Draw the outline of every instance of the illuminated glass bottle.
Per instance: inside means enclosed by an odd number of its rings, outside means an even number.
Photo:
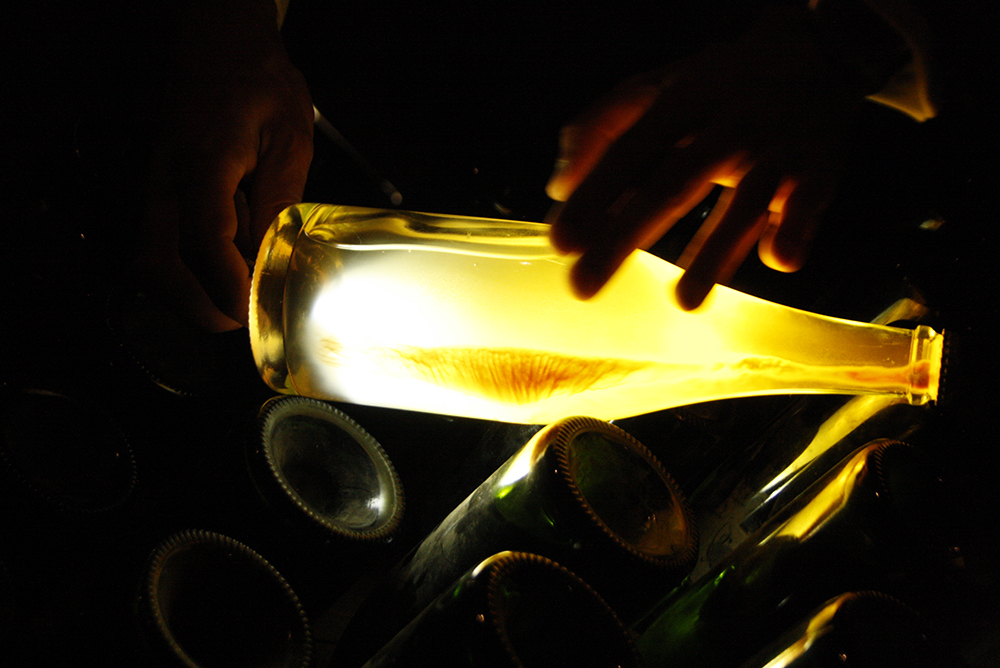
[[[364,664],[365,668],[407,667],[462,668],[638,668],[641,663],[631,638],[612,610],[585,582],[559,564],[537,555],[514,552],[501,552],[488,558],[469,569],[380,650]]]
[[[762,394],[799,393],[892,394],[919,405],[937,399],[943,344],[943,336],[924,326],[909,330],[853,322],[802,312],[717,286],[700,309],[685,313],[671,295],[682,270],[647,253],[635,252],[599,294],[585,302],[572,295],[568,274],[572,258],[558,255],[548,242],[548,225],[303,203],[283,211],[267,233],[255,266],[250,311],[250,332],[255,359],[265,382],[278,391],[347,402],[521,423],[545,424],[572,414],[610,420],[707,400]]]

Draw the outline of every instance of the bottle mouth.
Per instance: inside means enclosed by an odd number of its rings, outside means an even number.
[[[597,522],[614,540],[642,558],[673,567],[683,567],[692,563],[697,551],[697,532],[685,499],[658,459],[644,446],[618,427],[593,418],[572,418],[561,423],[555,432],[555,448],[561,469],[580,503]]]
[[[882,667],[905,666],[914,668],[933,665],[931,648],[919,614],[902,602],[881,592],[871,591],[847,593],[838,598],[840,604],[831,622],[848,656],[858,657],[857,666],[878,666]]]
[[[253,356],[261,378],[272,388],[280,392],[292,392],[291,381],[289,377],[284,344],[284,308],[285,278],[298,235],[308,215],[315,207],[311,205],[299,205],[287,208],[274,220],[266,232],[254,264],[249,307],[249,321],[248,326]]]
[[[378,442],[345,414],[324,402],[297,396],[286,396],[269,400],[261,410],[258,448],[266,463],[266,473],[297,509],[325,530],[346,538],[358,540],[385,539],[399,528],[404,508],[404,496],[401,482],[389,458]]]
[[[909,404],[920,405],[938,401],[947,364],[947,346],[945,332],[939,333],[925,325],[918,325],[913,332],[910,353],[911,368],[907,398]]]
[[[285,580],[263,557],[241,543],[220,534],[194,530],[178,533],[165,540],[152,554],[147,572],[145,586],[147,611],[159,638],[179,661],[190,668],[224,665],[245,666],[252,668],[304,668],[311,661],[312,643],[308,620],[297,597]]]
[[[531,554],[506,552],[492,557],[492,570],[488,578],[487,591],[490,612],[494,626],[515,665],[525,668],[553,668],[586,666],[623,668],[640,664],[638,653],[625,628],[611,609],[592,588],[567,569],[543,557]]]
[[[954,508],[946,481],[942,477],[940,468],[926,453],[903,442],[891,439],[879,439],[870,443],[872,466],[879,489],[879,497],[889,508],[896,528],[918,536],[925,536],[929,544],[946,553],[957,549],[954,516]]]

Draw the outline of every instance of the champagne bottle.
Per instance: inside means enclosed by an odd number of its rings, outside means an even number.
[[[224,520],[238,538],[258,546],[294,586],[309,609],[322,609],[353,582],[360,573],[377,564],[387,567],[402,554],[393,544],[401,533],[404,513],[404,490],[394,465],[378,441],[345,413],[324,402],[300,396],[282,396],[269,399],[259,410],[250,437],[246,439],[245,462],[251,476],[236,477],[245,484],[232,491],[232,498],[219,502],[230,510]],[[233,508],[242,499],[242,507]]]
[[[740,668],[932,668],[937,665],[935,654],[916,611],[893,597],[875,591],[848,592],[829,600],[770,645],[744,664]]]
[[[683,585],[662,600],[636,628],[642,632],[638,645],[648,667],[680,668],[710,665],[722,668],[738,666],[816,606],[839,592],[863,589],[880,589],[898,596],[928,573],[940,572],[952,556],[947,537],[938,533],[952,521],[937,471],[916,450],[898,441],[879,440],[860,448],[744,542],[735,552],[699,579]]]
[[[461,503],[390,573],[385,583],[359,610],[338,650],[347,666],[359,662],[406,624],[466,570],[490,555],[503,550],[532,552],[561,563],[587,581],[627,623],[682,580],[697,553],[697,537],[684,500],[663,467],[647,449],[614,425],[590,418],[568,418],[544,428]]]
[[[747,409],[745,401],[704,404],[651,415],[648,421],[657,428],[677,410],[696,414],[683,422],[694,423],[695,429],[688,428],[680,448],[671,447],[669,468],[683,488],[693,490],[687,495],[701,535],[699,559],[690,576],[696,579],[731,552],[739,543],[853,451],[879,437],[909,441],[940,414],[906,402],[904,398],[890,395],[802,395],[788,398],[773,397],[783,403]],[[929,312],[927,307],[909,298],[901,298],[882,310],[872,323],[918,322]],[[634,418],[617,423],[637,436],[633,423],[643,418]],[[680,450],[695,465],[686,467],[673,451]],[[706,426],[697,428],[700,419]]]
[[[920,405],[937,399],[944,337],[925,325],[909,330],[824,317],[771,303],[717,286],[700,309],[685,313],[671,294],[682,270],[645,252],[634,253],[599,294],[585,302],[572,295],[568,275],[571,258],[558,255],[548,241],[548,225],[306,203],[286,209],[269,228],[254,268],[249,329],[255,360],[263,379],[275,390],[333,400],[518,423],[546,424],[573,414],[611,420],[712,399],[765,394],[802,393],[890,394]]]
[[[365,664],[366,668],[406,667],[465,668],[508,668],[516,665],[525,668],[637,668],[640,664],[632,639],[614,613],[594,590],[568,570],[552,561],[533,554],[505,552],[489,557],[465,573]]]

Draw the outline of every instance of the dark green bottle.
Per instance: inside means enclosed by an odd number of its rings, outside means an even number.
[[[927,572],[938,572],[954,554],[941,531],[952,522],[936,470],[916,450],[898,441],[879,440],[860,448],[757,531],[729,557],[704,576],[673,591],[635,628],[642,633],[638,645],[648,667],[691,668],[710,665],[716,668],[737,667],[822,602],[842,592],[863,589],[883,589],[898,596]]]
[[[339,650],[343,665],[358,665],[455,581],[460,574],[494,553],[507,550],[537,553],[566,566],[592,585],[627,624],[680,582],[692,564],[697,550],[697,537],[685,501],[667,472],[646,448],[619,428],[600,420],[578,417],[562,420],[543,429],[460,504],[390,573],[385,583],[368,599],[352,621]]]
[[[384,571],[406,552],[396,547],[405,514],[403,486],[392,462],[378,441],[346,414],[327,403],[299,396],[273,397],[261,407],[243,448],[245,457],[232,463],[231,486],[212,486],[215,503],[208,503],[211,511],[222,511],[214,526],[261,551],[292,584],[311,613],[320,614],[361,575],[377,565]]]
[[[249,439],[247,451],[248,465],[258,492],[289,523],[325,542],[348,543],[389,543],[398,530],[404,513],[404,496],[401,482],[391,461],[379,443],[350,417],[325,402],[297,396],[282,396],[270,399],[260,409],[253,438]]]
[[[406,667],[467,668],[638,668],[640,661],[631,637],[614,613],[594,590],[569,571],[548,559],[533,554],[505,552],[487,558],[463,575],[365,664],[366,668]]]

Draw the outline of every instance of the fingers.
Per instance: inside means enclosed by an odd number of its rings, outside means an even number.
[[[205,121],[207,114],[185,109],[168,118],[170,125],[157,144],[151,169],[149,201],[140,233],[135,266],[145,288],[184,319],[199,328],[215,332],[236,329],[247,322],[250,282],[249,270],[235,242],[240,228],[237,194],[241,179],[254,167],[256,143],[243,124],[223,126]]]
[[[644,114],[655,99],[659,88],[653,76],[644,76],[631,79],[620,86],[598,105],[563,129],[560,134],[560,152],[556,170],[546,187],[547,194],[555,201],[565,201],[597,164],[608,148]]]
[[[163,249],[161,253],[156,250],[145,249],[137,255],[134,261],[134,269],[142,285],[161,303],[188,323],[206,332],[223,332],[238,329],[244,325],[221,312],[211,300],[200,283],[181,260],[175,249]]]
[[[241,324],[223,313],[212,301],[199,281],[181,259],[178,249],[176,208],[174,203],[164,202],[161,206],[152,205],[139,232],[138,247],[133,260],[133,271],[144,290],[188,323],[208,332],[223,332],[239,328]]]
[[[208,331],[225,331],[247,324],[251,278],[246,259],[254,257],[267,228],[281,210],[301,200],[312,156],[312,108],[307,89],[293,76],[290,85],[268,86],[262,95],[251,95],[241,104],[201,108],[186,106],[169,118],[172,128],[164,133],[153,164],[151,196],[140,244],[140,269],[152,291],[187,320]]]
[[[573,191],[559,211],[552,228],[552,243],[563,252],[586,251],[607,238],[605,214],[620,210],[635,193],[647,187],[647,182],[672,159],[688,156],[689,152],[678,153],[677,146],[691,130],[690,107],[677,104],[672,94],[669,99],[658,99],[645,115],[615,141],[605,148],[603,154]]]
[[[740,155],[730,155],[727,141],[710,139],[664,151],[647,135],[633,136],[634,129],[609,151],[607,156],[581,185],[559,213],[552,230],[553,244],[561,250],[581,252],[581,256],[570,274],[575,293],[587,299],[599,290],[633,250],[650,245],[710,193],[720,175],[731,172],[740,161]],[[659,158],[657,166],[638,164],[643,161],[634,159],[636,146],[653,151]],[[633,161],[624,160],[627,155],[633,155]]]
[[[778,211],[776,224],[767,227],[761,237],[759,247],[760,260],[767,266],[778,271],[793,272],[801,268],[806,260],[819,226],[819,220],[829,205],[836,191],[837,177],[833,170],[826,170],[801,179],[796,183]]]
[[[237,189],[242,178],[253,165],[251,156],[235,152],[213,160],[207,155],[198,160],[199,168],[189,168],[175,190],[177,200],[178,230],[177,251],[182,262],[202,287],[211,301],[223,314],[242,324],[246,324],[249,303],[250,279],[248,266],[235,242],[239,225],[235,200]]]
[[[678,192],[657,206],[645,193],[635,195],[632,199],[640,201],[626,203],[619,214],[609,216],[608,233],[604,239],[591,245],[581,256],[571,271],[572,286],[577,295],[584,299],[592,297],[604,286],[625,259],[637,248],[645,247],[668,230],[688,211],[709,194],[714,186],[711,180],[700,175],[683,185]]]
[[[748,172],[735,188],[725,190],[706,224],[710,232],[691,243],[695,246],[684,252],[691,257],[687,269],[676,286],[676,298],[683,309],[692,310],[700,305],[715,284],[727,282],[752,249],[767,224],[768,216],[767,207],[778,185],[780,172],[766,164],[761,164]]]
[[[249,196],[250,220],[249,247],[242,249],[246,257],[254,258],[266,231],[280,212],[290,206],[301,202],[313,153],[312,124],[306,124],[303,129],[283,133],[280,137],[268,141],[259,158],[253,176]]]

